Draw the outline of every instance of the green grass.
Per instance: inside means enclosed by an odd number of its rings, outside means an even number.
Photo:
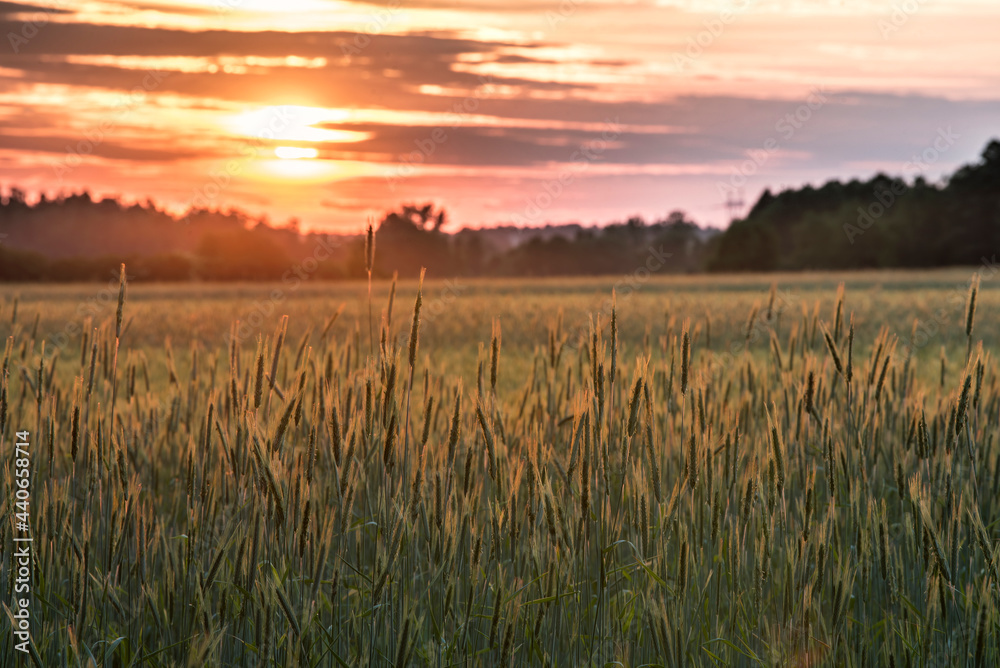
[[[537,665],[995,665],[1000,658],[996,597],[1000,408],[996,361],[1000,280],[983,271],[971,346],[964,327],[970,270],[652,279],[630,292],[619,284],[614,319],[602,309],[618,279],[461,282],[458,290],[430,280],[423,287],[420,335],[411,393],[408,354],[416,281],[399,284],[385,351],[369,356],[366,284],[288,286],[276,307],[231,348],[225,337],[275,286],[129,286],[117,370],[114,363],[117,286],[22,286],[0,303],[0,333],[8,342],[2,388],[4,453],[16,429],[32,431],[33,641],[45,665]],[[16,509],[6,495],[0,537],[7,553]],[[914,318],[936,327],[906,356]],[[46,354],[73,323],[98,335],[68,337],[56,358]],[[495,388],[491,383],[493,318],[502,328]],[[2,560],[0,587],[11,604],[12,562]],[[389,284],[375,285],[375,311],[384,313]],[[5,625],[0,654],[13,657],[13,640]],[[86,325],[79,311],[105,294]],[[827,328],[843,370],[837,371],[823,331]],[[13,489],[12,467],[3,466],[3,489]],[[837,285],[847,284],[839,321]],[[685,333],[690,341],[690,365],[683,361]]]

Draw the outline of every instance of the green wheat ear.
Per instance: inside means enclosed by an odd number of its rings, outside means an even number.
[[[499,359],[501,343],[501,330],[500,319],[496,318],[493,322],[493,328],[491,341],[490,386],[495,393],[498,374]]]
[[[690,337],[686,323],[685,325],[682,337],[681,366],[681,395],[685,396],[688,388],[690,365]]]
[[[419,336],[420,320],[420,312],[422,304],[422,292],[425,273],[425,269],[421,268],[419,279],[418,287],[413,310],[409,343],[408,364],[411,370],[415,367]]]
[[[843,374],[844,368],[833,337],[830,334],[824,324],[822,327],[824,338],[838,374]]]
[[[370,217],[366,228],[365,247],[365,266],[366,270],[369,274],[373,271],[375,254],[375,233],[373,221]]]
[[[976,308],[976,301],[979,285],[979,277],[977,273],[972,280],[968,299],[965,330],[967,337],[971,337],[973,331]]]
[[[967,353],[966,358],[967,362],[971,358],[972,348],[972,335],[974,326],[976,307],[976,302],[980,279],[978,272],[971,281],[967,307],[966,320]]]
[[[124,309],[126,294],[126,289],[127,279],[125,265],[123,262],[120,266],[120,274],[119,279],[120,283],[116,314],[116,338],[121,338]]]

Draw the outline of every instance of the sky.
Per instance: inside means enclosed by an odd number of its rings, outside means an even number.
[[[0,5],[0,188],[20,187],[32,198],[79,191],[143,202],[148,198],[176,213],[195,207],[240,209],[280,225],[295,217],[304,229],[353,232],[404,203],[432,203],[447,210],[449,227],[619,221],[638,214],[650,222],[678,209],[700,224],[721,227],[750,208],[762,191],[887,174],[936,181],[976,158],[990,139],[1000,136],[1000,4],[994,0],[632,0],[376,0],[28,1]]]

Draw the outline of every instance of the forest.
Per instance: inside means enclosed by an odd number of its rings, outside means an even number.
[[[979,161],[962,167],[938,184],[918,177],[912,181],[880,173],[866,181],[829,181],[821,186],[763,192],[750,211],[723,231],[702,227],[678,210],[652,222],[635,217],[605,225],[551,224],[537,228],[463,226],[451,233],[446,211],[431,204],[402,204],[376,223],[378,250],[374,276],[413,275],[425,266],[429,276],[569,276],[629,273],[645,263],[651,252],[666,258],[658,273],[684,273],[936,267],[979,264],[1000,248],[1000,140],[987,144]],[[30,203],[22,188],[8,187],[0,201],[0,282],[64,282],[106,280],[125,261],[134,281],[268,281],[290,276],[336,280],[365,277],[364,235],[302,233],[295,219],[281,226],[237,210],[192,209],[176,217],[151,201],[129,204],[113,197],[96,200],[87,192],[41,198]]]

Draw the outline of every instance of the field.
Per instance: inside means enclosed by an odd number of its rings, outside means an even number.
[[[4,604],[0,664],[16,665],[13,607],[19,513],[27,513],[31,530],[31,660],[37,665],[193,666],[754,665],[996,665],[1000,663],[997,535],[1000,516],[1000,388],[997,383],[1000,275],[989,265],[947,271],[652,278],[646,276],[553,280],[380,282],[347,284],[211,285],[108,285],[6,286],[0,298],[0,430],[3,482],[0,583]],[[29,500],[18,504],[14,442],[26,430]]]

